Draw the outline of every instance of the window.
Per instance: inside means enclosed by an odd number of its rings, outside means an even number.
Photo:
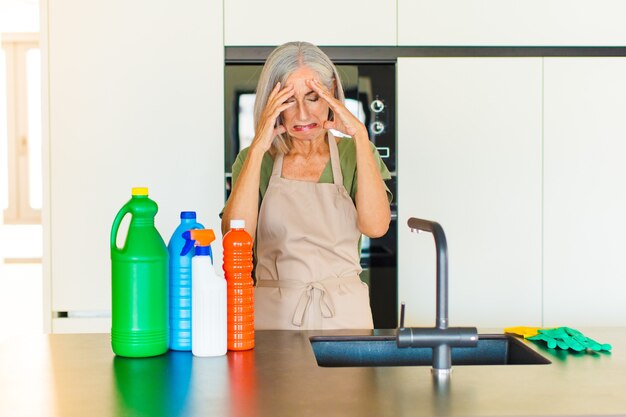
[[[19,34],[2,34],[2,52],[0,56],[0,134],[0,173],[1,189],[0,200],[5,224],[41,224],[42,184],[41,102],[41,68],[37,34]]]

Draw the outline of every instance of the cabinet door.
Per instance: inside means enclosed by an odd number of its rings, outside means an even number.
[[[586,0],[446,0],[398,0],[398,44],[402,46],[419,45],[524,46],[622,46],[626,43],[626,2],[619,0],[604,0],[600,1]]]
[[[439,222],[446,232],[449,251],[450,325],[506,326],[522,323],[540,323],[541,316],[541,58],[400,58],[398,62],[398,99],[399,289],[400,301],[407,302],[407,324],[433,325],[435,309],[435,252],[433,237],[428,233],[412,234],[405,224],[410,216]]]
[[[306,4],[285,0],[250,1],[246,0],[229,0],[224,3],[224,32],[226,46],[256,46],[277,45],[290,41],[307,41],[318,45],[359,46],[382,45],[396,45],[396,0],[320,0],[314,3]]]
[[[47,34],[47,69],[49,76],[49,128],[47,134],[49,169],[46,245],[49,249],[45,255],[48,283],[49,319],[59,316],[58,320],[84,319],[92,323],[93,317],[110,313],[111,291],[109,234],[115,214],[129,198],[132,186],[148,186],[151,197],[160,205],[155,223],[166,243],[177,224],[181,210],[196,210],[201,223],[220,232],[219,212],[223,204],[223,52],[221,16],[221,2],[189,1],[182,7],[177,3],[131,2],[79,2],[61,0],[50,2],[46,10]],[[59,324],[58,329],[87,329],[81,325]]]
[[[545,176],[544,239],[545,325],[596,326],[622,326],[626,324],[626,305],[623,298],[626,293],[626,242],[626,58],[546,58],[544,71],[545,83]]]

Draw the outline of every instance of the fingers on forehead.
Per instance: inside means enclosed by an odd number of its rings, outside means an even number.
[[[312,80],[307,80],[307,85],[313,89],[316,92],[322,95],[329,95],[329,93],[324,87],[324,86],[315,80],[311,79]]]

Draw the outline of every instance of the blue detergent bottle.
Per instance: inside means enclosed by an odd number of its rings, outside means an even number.
[[[174,232],[168,244],[169,260],[169,308],[170,330],[170,349],[181,351],[191,351],[192,345],[192,322],[191,318],[192,312],[192,259],[194,254],[193,250],[183,256],[181,253],[186,241],[182,233],[194,229],[204,229],[204,226],[196,221],[196,211],[183,211],[180,215],[181,222]]]

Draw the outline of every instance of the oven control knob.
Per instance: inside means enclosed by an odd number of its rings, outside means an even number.
[[[382,100],[378,99],[375,99],[375,100],[371,102],[370,107],[373,112],[378,113],[382,112],[384,110],[385,106]]]
[[[370,126],[371,129],[374,134],[381,134],[385,129],[385,124],[379,121],[374,121]]]

